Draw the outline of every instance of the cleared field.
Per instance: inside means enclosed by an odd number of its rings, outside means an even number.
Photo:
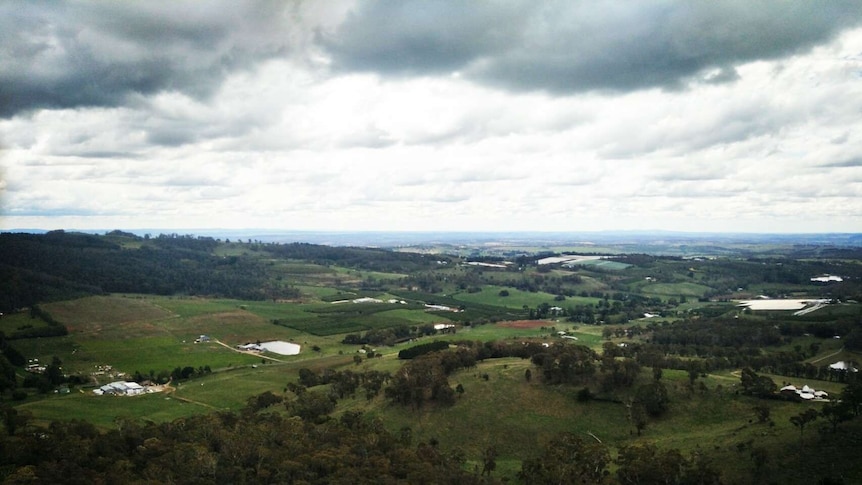
[[[603,259],[584,259],[573,261],[567,264],[577,265],[575,266],[593,267],[601,269],[616,271],[623,270],[632,266],[632,265],[615,261],[611,261]]]
[[[303,294],[315,299],[319,299],[321,300],[325,298],[336,296],[340,291],[334,288],[329,287],[305,285],[295,285]]]
[[[529,292],[507,287],[493,285],[483,286],[480,292],[472,293],[463,292],[451,296],[457,300],[467,303],[474,303],[504,307],[512,309],[522,309],[524,305],[534,309],[544,303],[554,306],[582,305],[586,304],[593,305],[598,302],[599,298],[567,297],[562,301],[555,301],[556,295],[542,292]],[[504,297],[499,294],[503,290],[507,291],[509,295]]]
[[[209,366],[214,369],[240,365],[247,365],[260,362],[260,358],[238,353],[214,343],[195,344],[190,340],[183,342],[170,337],[153,338],[131,339],[119,341],[86,341],[77,346],[74,355],[67,355],[64,361],[69,370],[91,371],[95,365],[108,364],[121,371],[131,373],[138,371],[146,373],[153,369],[156,373],[162,370],[171,370],[177,367],[200,367]]]
[[[129,397],[97,396],[90,393],[74,393],[66,396],[55,396],[21,405],[18,409],[30,411],[37,422],[46,423],[53,420],[81,419],[89,422],[100,428],[116,428],[118,417],[135,421],[149,420],[156,422],[167,422],[178,418],[214,411],[208,407],[175,399],[170,396],[160,393]]]
[[[713,290],[710,287],[690,282],[683,282],[679,283],[654,283],[638,285],[639,291],[646,295],[667,296],[672,296],[701,297],[707,292]]]
[[[242,305],[246,303],[238,300],[211,299],[199,298],[162,297],[146,297],[152,304],[165,309],[183,318],[206,314],[232,311],[237,309]]]
[[[39,318],[31,318],[29,311],[16,313],[4,315],[0,318],[0,332],[3,332],[6,336],[10,336],[18,332],[31,328],[38,328],[50,326],[46,322]]]
[[[71,334],[92,335],[97,335],[101,338],[126,338],[130,336],[143,335],[150,333],[152,329],[145,322],[177,317],[173,312],[154,304],[149,300],[128,297],[110,296],[95,296],[85,298],[53,303],[44,305],[44,309],[56,320],[64,324]]]
[[[239,410],[247,403],[248,398],[268,391],[282,395],[287,382],[296,382],[299,368],[306,367],[320,370],[330,367],[352,365],[352,355],[337,355],[306,361],[298,361],[287,364],[260,364],[256,368],[244,367],[222,372],[217,372],[202,378],[188,381],[177,387],[175,394],[178,398],[189,399],[219,409]]]

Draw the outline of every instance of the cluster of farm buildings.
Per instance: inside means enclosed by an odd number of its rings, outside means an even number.
[[[794,398],[805,401],[828,401],[829,396],[827,392],[821,390],[817,390],[805,384],[800,388],[789,383],[779,390],[780,394],[787,397]],[[840,361],[829,365],[829,369],[838,372],[850,372],[855,373],[859,371],[853,364],[844,361]]]
[[[155,388],[148,386],[146,387],[136,382],[126,381],[116,381],[102,386],[94,390],[94,394],[99,395],[130,396],[138,395],[151,392],[156,392]]]

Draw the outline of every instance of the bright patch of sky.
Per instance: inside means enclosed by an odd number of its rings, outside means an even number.
[[[344,2],[186,1],[53,3],[14,0],[0,4],[0,229],[260,228],[322,230],[539,231],[648,230],[775,232],[861,232],[862,226],[862,2],[804,2],[542,2],[348,1]]]

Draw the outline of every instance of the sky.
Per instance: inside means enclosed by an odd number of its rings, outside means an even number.
[[[844,1],[553,1],[516,0],[248,1],[226,0],[125,2],[9,0],[0,3],[0,228],[80,229],[195,228],[373,231],[592,231],[609,230],[790,233],[862,232],[862,1]]]

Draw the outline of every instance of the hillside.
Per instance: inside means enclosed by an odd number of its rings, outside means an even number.
[[[861,268],[855,259],[818,258],[815,254],[836,254],[836,248],[806,249],[804,258],[789,257],[799,248],[787,247],[780,257],[685,258],[634,253],[607,257],[618,266],[539,264],[546,252],[512,258],[427,255],[363,248],[229,241],[172,234],[145,238],[115,231],[101,236],[58,232],[43,235],[0,234],[0,271],[4,271],[4,315],[0,318],[3,409],[7,420],[4,449],[27,450],[29,436],[41,428],[60,450],[69,439],[81,440],[81,461],[120,436],[136,446],[123,451],[130,465],[123,472],[98,465],[77,469],[81,476],[151,476],[151,463],[160,462],[176,481],[270,482],[275,476],[325,483],[376,474],[411,483],[424,474],[439,482],[498,481],[541,483],[560,474],[593,483],[631,483],[632,473],[674,475],[684,483],[809,482],[854,483],[862,479],[854,454],[859,452],[859,390],[855,372],[830,370],[829,364],[840,360],[858,366],[862,344]],[[233,435],[242,426],[261,429],[272,418],[286,436],[315,429],[344,437],[335,453],[366,457],[356,476],[309,450],[329,446],[310,442],[297,463],[270,450],[284,441]],[[28,469],[45,482],[73,459],[64,455],[29,455],[23,452],[3,454],[3,476],[20,480]],[[762,296],[830,300],[810,313],[744,310],[734,301]],[[117,380],[134,381],[155,392],[134,396],[98,396],[93,391]],[[302,348],[298,355],[242,351],[236,346],[270,341],[294,343]],[[804,401],[778,393],[787,382],[827,392],[830,400]],[[556,448],[594,460],[592,469],[563,469]],[[198,468],[173,472],[181,450],[197,450]],[[259,439],[251,456],[226,451],[238,440]],[[175,449],[176,429],[185,426],[196,429]],[[842,280],[825,284],[810,279],[823,274],[840,275]],[[377,440],[362,452],[354,440]],[[198,427],[213,427],[209,439]],[[283,467],[294,475],[272,475]]]

